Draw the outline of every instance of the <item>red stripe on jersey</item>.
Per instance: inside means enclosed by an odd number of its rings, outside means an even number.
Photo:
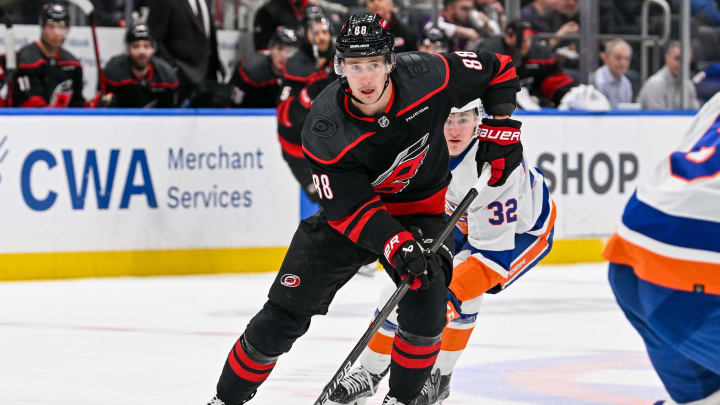
[[[245,369],[235,358],[235,357],[231,351],[228,357],[229,364],[237,376],[245,380],[253,382],[261,382],[267,379],[270,373],[270,371],[260,374],[251,372]]]
[[[59,61],[57,62],[59,66],[75,66],[80,67],[82,66],[80,62],[78,61]]]
[[[49,105],[47,103],[42,97],[38,96],[32,96],[25,100],[22,104],[21,102],[20,107],[45,107]]]
[[[243,79],[243,80],[249,84],[254,87],[264,87],[264,86],[277,84],[278,80],[277,79],[273,79],[262,82],[256,82],[249,78],[246,74],[242,68],[238,68],[238,71]]]
[[[304,159],[305,157],[303,151],[302,145],[293,143],[283,138],[282,136],[278,135],[278,137],[282,150],[287,153],[287,154],[296,158],[300,158]]]
[[[392,262],[394,255],[403,243],[409,240],[413,240],[414,239],[411,233],[407,231],[402,231],[392,236],[385,244],[384,248],[383,253],[386,259],[390,264],[394,266]]]
[[[550,65],[555,64],[556,62],[556,58],[553,58],[549,59],[528,59],[524,61],[525,64]]]
[[[358,214],[366,207],[371,204],[375,202],[379,202],[380,198],[376,195],[374,198],[364,204],[358,209],[349,215],[341,219],[327,222],[341,234],[344,234],[348,227],[353,221]]]
[[[155,83],[151,83],[151,87],[159,87],[173,89],[178,87],[180,83],[176,82],[171,83],[163,82],[153,82]]]
[[[37,68],[42,65],[47,63],[46,60],[42,59],[39,60],[33,63],[25,64],[21,64],[19,65],[19,69],[33,69]]]
[[[544,96],[550,100],[552,100],[555,93],[558,89],[567,85],[573,84],[574,80],[568,75],[564,73],[559,73],[548,77],[542,82],[541,87],[541,91]]]
[[[364,228],[367,223],[374,214],[379,211],[386,211],[385,206],[380,206],[371,209],[364,213],[358,222],[348,236],[350,240],[356,243],[358,241],[360,234]]]
[[[110,79],[106,78],[106,83],[107,83],[114,86],[123,86],[128,85],[137,84],[137,81],[133,79],[127,79],[119,81],[114,81]]]
[[[241,340],[243,338],[237,339],[234,349],[235,351],[241,361],[250,368],[261,371],[270,370],[275,366],[276,362],[264,364],[259,363],[249,358],[242,347]]]
[[[441,86],[427,94],[417,101],[400,111],[396,115],[398,117],[407,112],[421,103],[425,101],[432,96],[442,90],[446,87],[449,81],[449,67],[448,63],[446,59],[443,55],[439,54],[433,54],[441,57],[445,65],[445,78],[444,82]]]
[[[391,202],[384,202],[386,209],[390,215],[395,216],[419,214],[440,214],[444,213],[445,195],[446,195],[447,187],[420,201],[402,202],[395,203]]]
[[[289,118],[289,114],[290,104],[294,97],[290,97],[279,104],[276,111],[278,119],[279,124],[291,128],[292,124]]]
[[[412,369],[418,369],[427,368],[432,366],[435,364],[438,354],[428,358],[414,359],[406,357],[394,350],[391,355],[392,361],[405,368]]]
[[[510,56],[497,53],[495,53],[495,55],[498,59],[500,63],[500,66],[498,70],[498,73],[502,72],[505,68],[512,60]]]
[[[311,108],[312,104],[312,100],[309,95],[307,88],[305,88],[300,92],[299,99],[300,103],[307,109]]]
[[[288,73],[285,67],[283,69],[283,76],[291,80],[307,83],[311,83],[318,80],[323,79],[328,77],[328,74],[323,70],[317,71],[305,77],[292,75]]]
[[[328,160],[321,159],[314,155],[303,145],[303,150],[306,155],[314,160],[319,163],[324,164],[333,164],[339,161],[345,154],[359,143],[365,139],[375,134],[377,132],[369,132],[364,134],[343,149],[334,159]]]
[[[511,58],[509,56],[505,55],[496,54],[501,64],[497,74],[495,76],[488,84],[490,86],[497,84],[502,83],[506,81],[511,80],[517,76],[516,70],[514,66],[507,70],[503,72],[503,69],[511,62]]]
[[[350,96],[346,95],[344,97],[344,105],[347,113],[352,117],[356,119],[368,122],[374,122],[374,118],[360,117],[351,112],[348,102]]]
[[[405,353],[415,355],[428,355],[440,350],[441,342],[437,342],[436,344],[429,346],[416,346],[406,342],[398,336],[396,334],[393,344],[400,350]]]
[[[384,112],[386,114],[389,112],[393,104],[395,96],[394,87],[392,83],[393,82],[390,82],[390,86],[391,98]]]

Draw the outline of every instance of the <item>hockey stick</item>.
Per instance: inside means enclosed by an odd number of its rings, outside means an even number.
[[[68,2],[76,6],[86,15],[90,22],[91,31],[98,74],[99,85],[102,93],[106,93],[106,80],[102,70],[97,37],[97,26],[94,13],[94,6],[91,0],[68,0]]]
[[[330,381],[324,388],[321,394],[313,405],[323,405],[328,401],[330,396],[338,386],[340,381],[348,372],[383,323],[408,291],[413,278],[408,276],[392,295],[347,357]],[[478,194],[478,188],[487,183],[491,176],[489,165],[485,164],[481,176],[456,208],[443,229],[433,242],[428,250],[435,253],[452,231],[461,215],[466,211]]]

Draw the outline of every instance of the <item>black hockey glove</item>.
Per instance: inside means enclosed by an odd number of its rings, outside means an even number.
[[[430,280],[425,256],[421,244],[414,239],[410,239],[402,243],[392,258],[391,263],[395,268],[403,281],[410,275],[415,276],[410,286],[411,290],[426,289],[429,285]]]
[[[494,119],[484,118],[480,127],[478,138],[479,142],[476,156],[478,175],[479,177],[485,163],[491,164],[491,177],[487,184],[493,187],[502,186],[514,169],[520,165],[523,159],[523,150],[520,138],[520,134],[521,122],[510,118],[502,119]]]
[[[428,250],[434,239],[422,239],[421,244],[424,248],[425,257],[428,269],[427,270],[430,281],[437,275],[442,273],[444,276],[446,286],[449,286],[452,277],[453,263],[453,255],[450,249],[444,243],[438,248],[437,252],[433,253]]]

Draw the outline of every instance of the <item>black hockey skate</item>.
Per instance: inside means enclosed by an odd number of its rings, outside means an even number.
[[[409,405],[441,405],[443,400],[449,398],[449,385],[451,374],[446,376],[441,375],[439,369],[436,369],[423,386],[419,396]]]
[[[340,381],[338,386],[328,399],[337,404],[361,405],[365,404],[367,398],[375,394],[378,386],[383,377],[389,372],[389,366],[385,371],[378,375],[371,373],[361,366],[353,370]]]

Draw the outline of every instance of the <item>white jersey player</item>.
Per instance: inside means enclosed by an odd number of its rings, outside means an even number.
[[[453,275],[448,294],[448,323],[443,332],[440,352],[431,377],[421,391],[428,404],[438,404],[449,396],[449,382],[454,366],[465,348],[475,325],[483,294],[501,292],[540,261],[551,250],[556,210],[541,171],[530,167],[524,162],[509,175],[504,185],[497,187],[481,187],[479,195],[457,223],[454,232],[456,244]],[[458,109],[454,108],[446,121],[444,131],[451,158],[452,180],[446,195],[446,211],[449,216],[478,180],[478,164],[475,159],[480,138],[494,135],[479,124],[480,104],[478,100]],[[397,313],[393,313],[374,336],[360,359],[360,366],[347,375],[330,398],[334,403],[360,405],[373,395],[389,367],[394,335],[397,328]],[[397,287],[389,283],[384,289],[379,300],[378,308],[382,307]]]

